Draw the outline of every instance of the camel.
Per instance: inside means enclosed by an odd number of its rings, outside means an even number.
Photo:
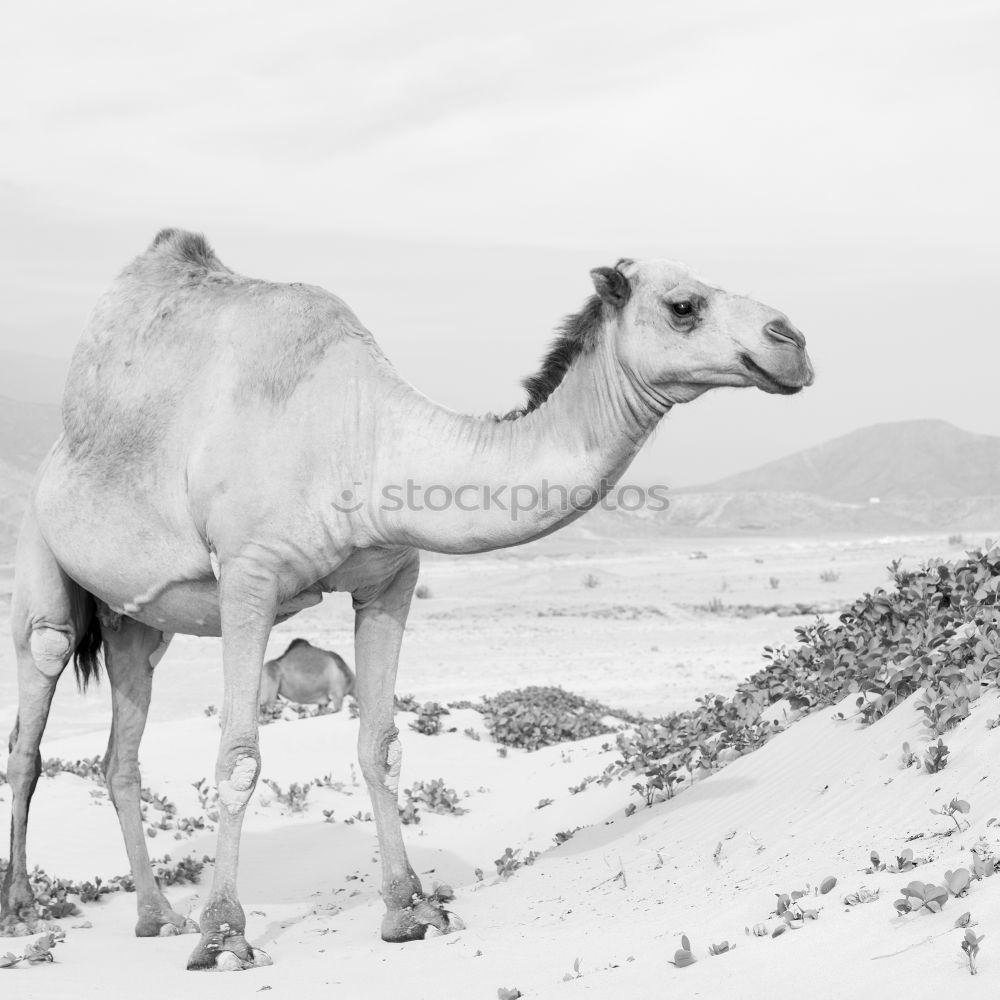
[[[26,841],[28,808],[40,771],[39,747],[57,680],[72,658],[81,685],[96,675],[102,652],[114,708],[104,770],[136,883],[139,936],[198,930],[172,909],[152,876],[140,819],[138,755],[155,669],[174,633],[222,636],[224,688],[215,774],[220,804],[215,868],[188,969],[237,969],[271,961],[248,943],[236,879],[242,821],[259,776],[258,701],[264,655],[271,627],[335,592],[350,593],[355,611],[359,762],[372,802],[382,863],[383,940],[400,943],[454,928],[456,918],[425,893],[405,853],[396,799],[402,749],[392,713],[398,657],[422,551],[476,553],[521,544],[556,531],[586,512],[612,489],[666,412],[717,387],[757,387],[771,394],[795,394],[815,378],[802,335],[780,311],[712,286],[675,261],[625,259],[591,271],[594,292],[580,311],[566,318],[537,374],[525,380],[527,402],[504,417],[460,415],[432,402],[401,380],[369,332],[343,301],[319,287],[247,279],[224,266],[201,235],[166,229],[123,271],[96,305],[71,362],[63,403],[63,432],[41,467],[19,539],[12,613],[18,668],[19,704],[6,777],[12,788],[11,860],[1,891],[0,916],[6,929],[37,914],[28,880]],[[424,484],[427,503],[399,499],[406,483]]]
[[[295,638],[281,656],[264,664],[260,691],[259,704],[262,710],[272,710],[279,695],[292,702],[332,707],[332,712],[339,712],[345,697],[353,692],[355,681],[354,674],[338,654],[314,646],[303,638]]]

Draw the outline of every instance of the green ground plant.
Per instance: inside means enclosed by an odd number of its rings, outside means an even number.
[[[496,742],[504,746],[517,747],[532,751],[543,747],[613,732],[606,720],[610,710],[606,706],[551,686],[531,686],[484,697],[481,709],[486,727]]]
[[[449,709],[436,702],[431,701],[419,706],[415,709],[417,718],[409,725],[413,731],[430,736],[437,735],[442,732],[442,717],[450,714]]]
[[[953,561],[933,560],[916,570],[903,570],[898,561],[889,567],[893,585],[862,596],[841,611],[837,625],[821,620],[796,628],[796,646],[763,648],[766,666],[740,685],[731,697],[704,696],[694,709],[641,723],[617,736],[619,756],[615,766],[620,777],[633,777],[633,790],[649,805],[670,795],[685,782],[767,742],[781,727],[765,721],[764,713],[771,705],[784,700],[792,713],[805,713],[837,703],[855,694],[856,720],[871,725],[909,697],[923,691],[917,705],[936,740],[925,750],[919,763],[931,774],[945,768],[950,751],[939,736],[962,720],[985,690],[1000,683],[1000,545],[993,545]],[[904,764],[916,762],[916,753],[904,747]]]

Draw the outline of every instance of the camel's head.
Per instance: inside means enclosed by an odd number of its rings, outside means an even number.
[[[669,260],[621,261],[613,268],[598,268],[591,272],[598,295],[618,317],[618,355],[630,374],[655,397],[670,402],[686,402],[711,388],[756,386],[769,393],[793,394],[812,383],[815,375],[805,348],[805,338],[782,313],[757,301],[713,287],[691,273],[684,265]]]

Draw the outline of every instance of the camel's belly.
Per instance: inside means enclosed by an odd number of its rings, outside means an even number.
[[[217,581],[212,578],[208,580],[173,583],[154,594],[138,596],[130,601],[114,603],[105,600],[113,610],[165,632],[205,636],[221,636],[221,621]],[[323,593],[314,585],[283,603],[277,611],[275,622],[280,622],[305,609],[321,602]]]

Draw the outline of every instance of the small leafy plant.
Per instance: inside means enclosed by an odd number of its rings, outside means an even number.
[[[311,787],[311,783],[302,784],[294,781],[287,790],[283,790],[277,782],[271,779],[263,779],[263,783],[274,793],[276,801],[293,813],[299,813],[304,812],[307,806],[307,800]]]
[[[945,884],[949,892],[957,898],[966,895],[970,886],[972,877],[968,869],[961,868],[955,871],[946,871],[944,878]]]
[[[407,801],[417,804],[431,812],[442,814],[458,815],[468,811],[460,805],[461,797],[454,789],[448,788],[442,778],[438,778],[428,781],[417,781],[410,787],[404,790],[404,795]]]
[[[923,762],[925,770],[929,773],[936,773],[942,770],[946,767],[950,750],[940,737],[936,743],[930,744],[925,754]]]
[[[534,864],[540,854],[532,849],[522,860],[519,856],[522,849],[514,849],[507,847],[501,857],[494,861],[498,875],[504,879],[509,878],[517,869]]]
[[[689,939],[686,935],[682,935],[681,940],[681,947],[675,951],[672,962],[678,969],[692,965],[696,960],[693,955]]]
[[[33,942],[29,943],[20,955],[9,952],[0,956],[0,969],[13,968],[22,962],[30,964],[40,964],[54,961],[52,951],[65,936],[63,931],[53,931],[40,936]]]
[[[957,831],[961,834],[962,828],[956,814],[967,814],[970,810],[970,804],[966,801],[960,799],[956,796],[948,803],[942,805],[941,809],[930,809],[931,813],[937,815],[945,816],[951,819],[955,824]]]
[[[441,716],[450,714],[449,710],[436,702],[427,702],[416,709],[417,718],[410,724],[410,728],[416,732],[429,736],[438,735],[442,730]]]
[[[976,961],[979,951],[981,942],[985,935],[981,935],[977,936],[973,930],[967,927],[961,944],[961,948],[966,955],[970,966],[970,974],[974,975],[977,974]]]
[[[894,905],[899,914],[915,913],[925,908],[933,913],[939,912],[949,898],[949,891],[946,887],[918,881],[914,881],[902,889],[902,898],[895,901]]]
[[[579,957],[574,960],[572,972],[568,972],[564,974],[563,979],[564,982],[582,978],[582,973],[580,970],[581,964],[581,960]]]

